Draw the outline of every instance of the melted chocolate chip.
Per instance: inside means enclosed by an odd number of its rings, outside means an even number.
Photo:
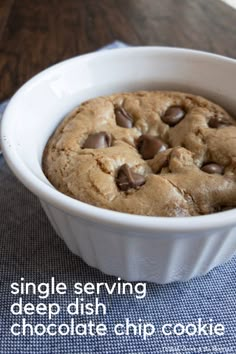
[[[218,164],[214,163],[210,163],[205,165],[201,168],[202,171],[207,173],[210,174],[221,174],[221,176],[224,172],[224,167]]]
[[[171,171],[169,167],[170,154],[168,155],[164,155],[160,156],[160,158],[158,162],[158,166],[155,171],[155,175],[156,174],[160,173],[163,168],[168,168],[168,172],[172,173],[171,172]]]
[[[116,107],[115,110],[116,122],[118,126],[126,128],[132,128],[133,126],[133,119],[129,113],[122,107]]]
[[[208,125],[211,128],[221,128],[232,125],[232,122],[231,124],[230,120],[223,116],[224,117],[220,116],[216,116],[214,117],[213,117],[209,120]]]
[[[144,176],[141,175],[132,171],[132,169],[126,164],[125,164],[121,166],[118,172],[116,180],[117,185],[121,191],[127,191],[132,188],[138,189],[137,188],[145,183],[145,179]]]
[[[215,212],[221,212],[230,210],[236,208],[233,206],[219,206],[215,208]]]
[[[162,121],[172,127],[179,123],[184,117],[186,113],[182,107],[178,106],[170,106],[162,117]]]
[[[111,136],[109,135],[105,132],[100,132],[98,133],[90,134],[87,138],[83,146],[83,148],[88,148],[92,149],[105,148],[111,146]]]
[[[165,151],[168,147],[162,140],[156,137],[149,135],[145,134],[140,136],[137,142],[137,147],[139,152],[145,160],[150,159],[152,159],[155,155],[157,153],[163,151]]]

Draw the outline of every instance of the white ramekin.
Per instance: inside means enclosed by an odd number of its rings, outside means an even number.
[[[65,242],[71,251],[79,256],[90,265],[106,273],[118,276],[131,281],[143,280],[159,283],[166,283],[174,281],[183,281],[206,273],[214,267],[228,260],[236,252],[236,209],[205,216],[180,218],[149,217],[132,215],[101,209],[73,199],[55,190],[43,174],[41,166],[42,153],[48,138],[64,115],[81,102],[89,98],[115,92],[145,89],[166,89],[186,91],[205,96],[221,104],[231,112],[236,112],[236,60],[207,53],[182,49],[158,47],[140,47],[101,52],[81,56],[60,63],[44,71],[25,84],[12,98],[3,117],[1,137],[4,156],[13,172],[28,189],[38,196],[47,215],[57,233]]]

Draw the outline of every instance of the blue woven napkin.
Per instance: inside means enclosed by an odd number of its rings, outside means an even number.
[[[99,297],[99,301],[107,305],[107,315],[76,316],[76,320],[82,322],[92,321],[105,323],[109,331],[105,336],[37,336],[13,336],[10,331],[12,324],[22,321],[19,316],[11,314],[10,307],[19,298],[11,293],[11,283],[19,282],[21,278],[35,283],[48,282],[53,276],[57,282],[65,282],[69,288],[66,296],[58,295],[50,295],[47,299],[41,300],[33,295],[22,295],[23,302],[42,303],[58,303],[63,309],[76,298],[71,289],[74,283],[105,282],[110,285],[117,282],[117,278],[105,275],[99,271],[88,266],[78,257],[72,254],[67,248],[62,240],[56,235],[44,213],[37,198],[28,191],[13,175],[4,163],[0,171],[0,323],[0,354],[76,354],[96,353],[100,354],[135,353],[179,353],[183,354],[206,353],[236,353],[236,257],[224,265],[216,268],[205,276],[183,283],[176,283],[164,285],[147,284],[147,294],[145,298],[137,299],[133,294],[121,296],[117,294],[109,295],[104,291]],[[205,323],[224,324],[225,332],[224,336],[208,335],[181,336],[175,335],[163,335],[160,330],[145,340],[142,335],[134,334],[119,336],[115,335],[112,330],[115,323],[125,322],[126,317],[135,324],[146,322],[151,323],[159,330],[165,324],[184,324],[197,323],[200,318]],[[47,325],[51,322],[43,316],[38,314],[25,316],[28,322],[34,325],[41,323]],[[70,322],[71,316],[63,311],[52,321],[57,325]],[[84,303],[94,301],[94,296],[84,294]],[[125,46],[122,42],[116,42],[109,47]]]

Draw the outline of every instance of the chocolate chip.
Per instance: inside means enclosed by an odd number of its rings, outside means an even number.
[[[214,163],[209,163],[205,165],[201,168],[202,171],[207,173],[210,174],[221,174],[221,176],[224,172],[224,167],[218,164]]]
[[[224,117],[220,116],[215,116],[213,117],[209,120],[208,125],[211,128],[221,128],[232,125],[232,122],[231,124],[230,120],[223,116]]]
[[[230,210],[236,208],[233,206],[219,206],[215,208],[215,212],[221,212]]]
[[[170,155],[172,154],[165,155],[167,154],[162,154],[164,155],[159,155],[158,157],[158,161],[156,161],[155,166],[155,168],[154,173],[157,174],[161,172],[163,170],[161,169],[167,168],[167,171],[165,172],[171,172],[170,167],[169,169],[169,165]]]
[[[133,119],[129,113],[122,107],[116,107],[115,110],[116,122],[118,126],[126,128],[132,128],[133,126]]]
[[[150,159],[152,159],[155,155],[157,153],[163,151],[165,151],[168,147],[162,140],[156,137],[150,135],[144,134],[139,137],[137,143],[137,147],[139,152],[145,160]]]
[[[230,206],[228,206],[223,208],[222,207],[222,211],[227,211],[235,208],[236,207]]]
[[[105,132],[100,132],[98,133],[90,134],[87,138],[83,146],[83,148],[88,148],[92,149],[105,148],[111,146],[111,136],[109,135]]]
[[[145,183],[145,177],[140,174],[133,172],[131,168],[126,164],[125,164],[120,167],[116,178],[116,182],[118,186],[121,191],[126,191],[130,189],[130,188],[134,188],[137,189],[137,188]]]
[[[179,123],[184,117],[186,113],[183,108],[182,108],[179,106],[170,106],[162,117],[162,121],[172,127]]]

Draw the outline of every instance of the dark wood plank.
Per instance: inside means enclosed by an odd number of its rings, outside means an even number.
[[[199,49],[226,55],[236,58],[236,11],[219,0],[102,0],[49,0],[23,0],[19,1],[9,0],[0,0],[0,101],[10,96],[27,80],[41,70],[59,61],[76,55],[94,50],[116,39],[121,40],[133,45],[160,45],[175,46]]]
[[[0,40],[3,32],[6,26],[7,21],[12,7],[14,2],[14,0],[1,0],[0,3]]]

